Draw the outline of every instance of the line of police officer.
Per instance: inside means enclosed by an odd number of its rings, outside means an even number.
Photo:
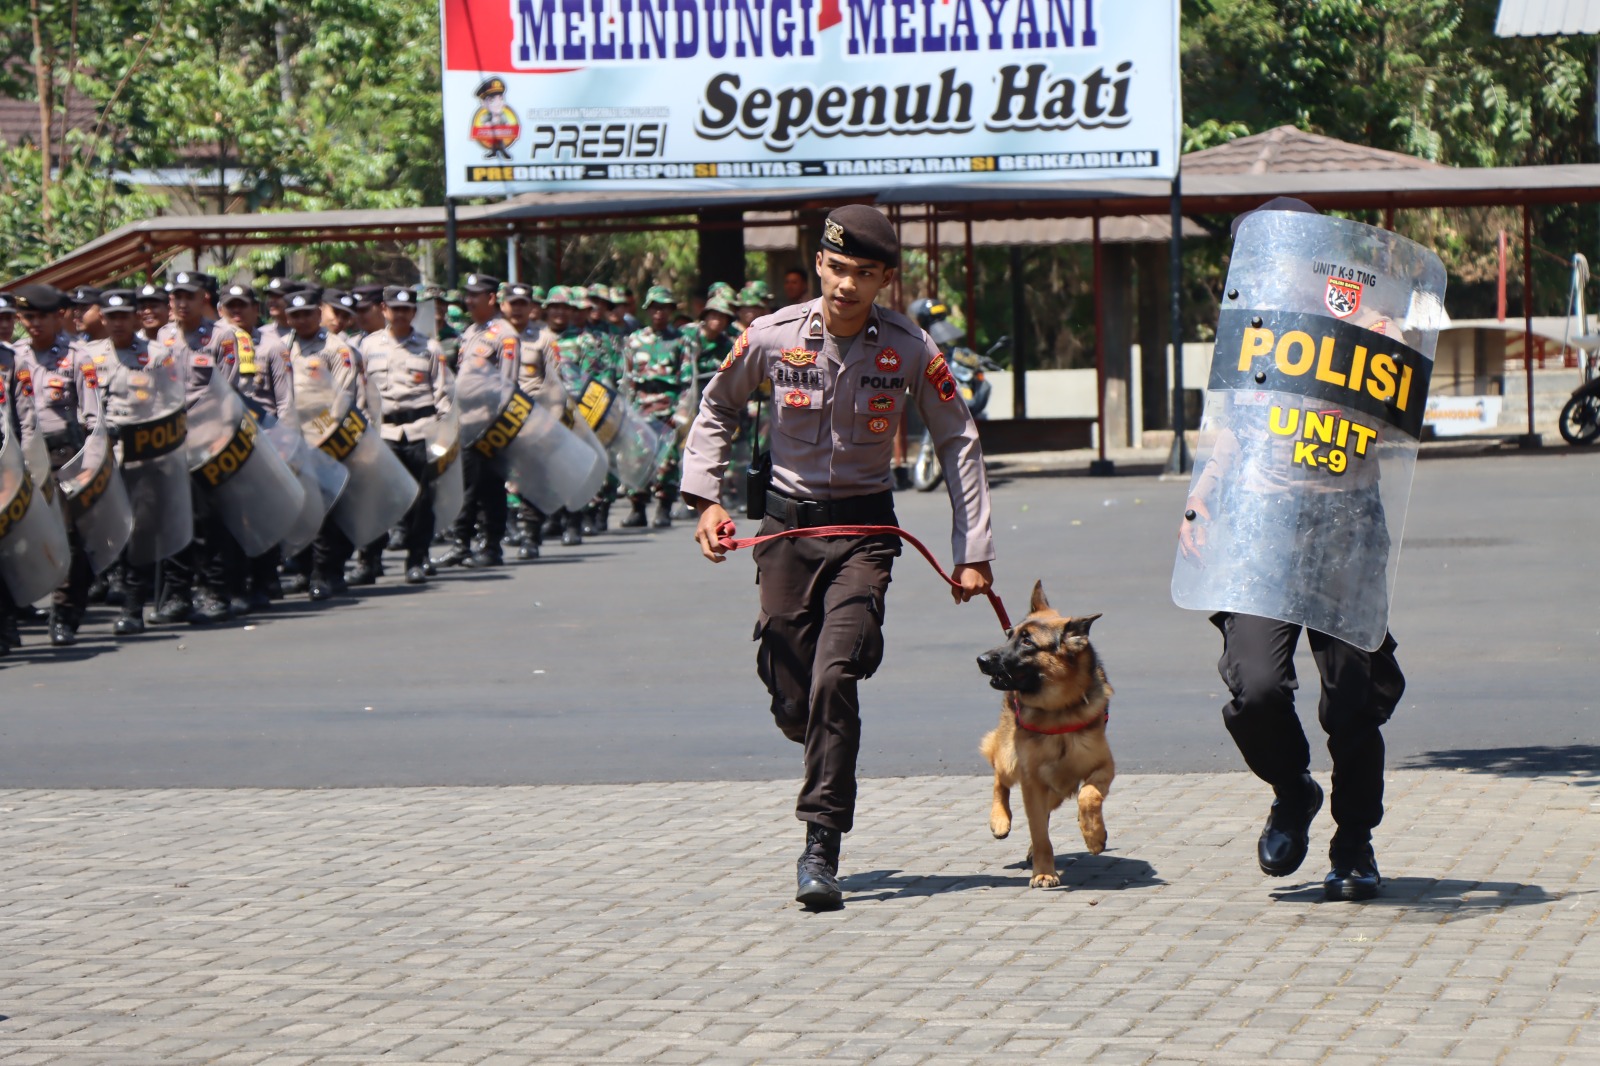
[[[49,579],[51,643],[72,645],[91,598],[120,604],[115,633],[140,634],[148,623],[218,623],[298,592],[320,601],[382,576],[385,548],[404,551],[406,582],[420,585],[441,566],[487,567],[502,563],[502,543],[536,559],[547,531],[570,545],[608,529],[610,504],[623,493],[633,506],[622,526],[645,526],[648,500],[656,499],[655,527],[671,526],[681,444],[705,383],[731,349],[734,335],[773,302],[764,285],[713,285],[698,321],[682,313],[669,289],[652,285],[636,311],[629,291],[600,285],[540,288],[469,274],[459,294],[371,284],[347,292],[275,277],[258,293],[246,283],[221,285],[204,272],[179,271],[166,284],[104,290],[27,285],[0,297],[0,440],[10,439],[17,477],[0,476],[0,513],[43,515],[53,507],[65,535],[59,552],[12,520],[0,525],[0,656],[19,643],[17,619],[34,619],[34,584]],[[518,396],[540,411],[538,427],[563,426],[593,451],[576,453],[571,439],[534,445]],[[433,337],[412,328],[419,303],[431,300],[437,316]],[[437,530],[447,530],[453,546],[436,564],[427,552]],[[508,488],[517,500],[516,528],[507,535]],[[472,385],[457,402],[457,371]]]

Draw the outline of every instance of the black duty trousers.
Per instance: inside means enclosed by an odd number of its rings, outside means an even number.
[[[470,550],[474,531],[480,511],[486,549],[491,552],[500,552],[508,515],[505,480],[496,462],[484,456],[474,448],[469,447],[462,450],[463,477],[465,485],[465,503],[453,526],[452,535],[457,544]]]
[[[1380,729],[1397,707],[1406,686],[1395,655],[1396,641],[1388,634],[1379,650],[1368,652],[1316,630],[1306,630],[1322,683],[1318,714],[1332,761],[1331,811],[1337,827],[1333,847],[1364,845],[1383,816],[1383,769],[1385,748]],[[1223,634],[1224,651],[1217,667],[1233,698],[1223,709],[1224,722],[1251,771],[1274,788],[1293,788],[1297,779],[1309,770],[1310,748],[1293,702],[1298,685],[1293,660],[1302,627],[1293,623],[1223,612],[1210,618]]]
[[[163,599],[190,599],[196,584],[218,596],[226,598],[242,591],[245,576],[248,571],[248,561],[214,508],[208,496],[197,487],[192,494],[194,514],[194,537],[187,546],[162,563]]]
[[[882,662],[885,596],[900,541],[891,535],[860,538],[789,539],[766,542],[752,549],[758,572],[761,610],[755,629],[758,673],[771,695],[771,713],[783,735],[804,745],[804,780],[797,802],[798,819],[847,833],[853,826],[856,795],[856,765],[862,731],[857,683],[871,676]],[[769,515],[761,527],[762,535],[782,531],[786,524]],[[892,504],[875,524],[894,524]]]
[[[422,488],[399,524],[403,535],[407,569],[420,566],[427,561],[434,530],[433,491],[433,478],[429,470],[428,445],[426,440],[388,441],[388,446]],[[382,545],[380,541],[378,553],[381,557]],[[502,491],[502,510],[504,496]]]

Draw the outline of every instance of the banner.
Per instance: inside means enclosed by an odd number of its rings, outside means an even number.
[[[1498,428],[1503,400],[1502,396],[1481,395],[1477,396],[1429,396],[1422,423],[1438,437],[1458,436]]]
[[[442,0],[443,100],[448,196],[482,196],[584,189],[768,189],[931,184],[1173,177],[1179,146],[1178,0],[668,0]]]

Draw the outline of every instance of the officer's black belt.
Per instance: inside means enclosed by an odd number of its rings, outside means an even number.
[[[435,406],[430,405],[425,407],[396,411],[385,411],[382,416],[383,423],[390,425],[403,425],[435,416],[438,412]]]
[[[774,490],[768,490],[766,497],[766,515],[777,520],[787,528],[798,529],[832,525],[891,524],[894,520],[893,493],[889,490],[866,495],[829,500],[811,500],[790,498]]]

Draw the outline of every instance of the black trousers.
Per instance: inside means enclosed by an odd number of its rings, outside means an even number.
[[[522,500],[518,508],[517,515],[520,528],[528,542],[535,546],[542,545],[544,524],[547,518],[545,514],[526,500]]]
[[[318,536],[310,547],[311,557],[310,576],[314,579],[330,582],[334,579],[343,577],[345,566],[354,553],[355,547],[333,517],[329,516],[325,519]]]
[[[65,584],[53,591],[51,599],[53,614],[75,629],[80,624],[87,609],[90,586],[93,582],[93,570],[81,540],[75,528],[68,527],[70,558],[68,576]]]
[[[1336,826],[1334,848],[1363,846],[1383,817],[1383,772],[1385,749],[1380,727],[1389,720],[1404,692],[1405,682],[1395,656],[1396,642],[1388,634],[1379,649],[1369,652],[1315,630],[1306,630],[1321,680],[1318,714],[1333,764],[1331,810]],[[1251,771],[1274,788],[1290,788],[1309,768],[1310,746],[1295,710],[1296,677],[1293,660],[1302,627],[1293,623],[1223,612],[1210,619],[1223,633],[1224,651],[1217,667],[1233,698],[1223,709],[1224,722]]]
[[[755,547],[761,610],[755,629],[758,673],[771,697],[770,711],[783,735],[804,745],[804,779],[796,805],[797,819],[845,832],[852,830],[857,791],[856,770],[861,730],[858,682],[870,678],[882,662],[885,597],[900,542],[892,536],[770,541]],[[761,534],[771,534],[787,527],[771,515],[763,523]],[[892,505],[877,523],[894,524]]]
[[[428,446],[426,440],[388,441],[388,446],[421,487],[417,497],[401,521],[407,568],[420,566],[427,561],[434,530],[433,495],[433,479],[429,469]],[[377,547],[380,555],[384,544],[380,541]],[[502,510],[506,506],[502,490]]]
[[[495,462],[471,447],[463,449],[461,458],[465,488],[465,503],[452,528],[453,537],[458,545],[470,548],[477,519],[481,513],[486,550],[500,552],[508,515],[504,477]]]
[[[241,593],[249,562],[220,518],[205,493],[196,488],[192,495],[194,514],[194,536],[189,545],[162,563],[163,598],[189,599],[196,584],[218,596],[227,597]]]

